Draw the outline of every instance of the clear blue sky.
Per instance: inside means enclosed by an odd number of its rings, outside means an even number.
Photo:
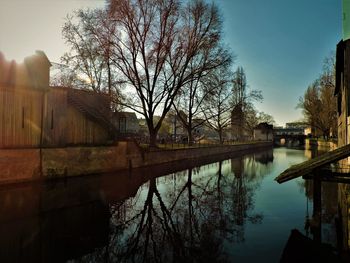
[[[274,116],[278,124],[301,119],[301,111],[295,109],[299,98],[304,92],[307,87],[320,73],[324,57],[334,50],[337,43],[341,38],[341,0],[213,0],[221,7],[224,23],[224,32],[225,40],[237,57],[235,66],[241,65],[245,68],[249,86],[253,89],[263,90],[264,102],[257,104],[258,109]],[[48,56],[51,61],[59,62],[59,58],[67,50],[61,37],[61,30],[66,14],[77,8],[88,7],[100,7],[105,5],[105,0],[0,0],[0,51],[4,52],[7,59],[15,59],[20,61],[26,56],[30,55],[37,49],[43,50]]]
[[[264,99],[263,103],[256,104],[258,109],[274,116],[277,123],[282,125],[286,122],[297,120],[302,117],[301,111],[295,109],[299,98],[311,82],[317,78],[321,70],[324,57],[329,55],[341,38],[342,26],[341,0],[216,0],[220,7],[223,15],[225,39],[237,57],[236,64],[245,67],[249,86],[253,89],[259,89],[263,91]]]

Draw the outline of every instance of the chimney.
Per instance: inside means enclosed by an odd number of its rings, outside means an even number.
[[[29,76],[30,80],[30,84],[33,88],[46,89],[49,87],[50,70],[51,64],[46,55],[43,51],[36,51],[34,55],[31,56],[24,59],[24,63],[28,71]]]

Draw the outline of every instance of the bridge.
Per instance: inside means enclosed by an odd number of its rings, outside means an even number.
[[[304,133],[304,129],[302,128],[274,128],[274,144],[276,145],[283,146],[281,145],[295,146],[304,145],[306,136]]]

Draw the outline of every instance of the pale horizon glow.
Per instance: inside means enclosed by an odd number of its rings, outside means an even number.
[[[302,119],[301,111],[296,109],[299,97],[302,96],[308,85],[316,79],[322,70],[322,61],[336,46],[342,35],[342,13],[341,8],[342,0],[243,0],[213,0],[220,6],[224,24],[223,32],[225,42],[231,49],[237,57],[233,68],[243,66],[247,75],[247,80],[250,88],[262,90],[264,98],[264,102],[255,104],[258,110],[266,112],[274,117],[278,125]],[[0,50],[7,60],[23,61],[23,58],[34,54],[37,49],[45,52],[51,62],[60,63],[60,57],[68,50],[61,35],[61,31],[66,15],[80,8],[93,8],[105,6],[106,0],[1,0],[0,15]]]
[[[105,4],[105,0],[0,0],[1,4],[0,13],[0,51],[4,54],[6,59],[15,61],[21,63],[25,57],[32,55],[37,50],[43,50],[48,57],[50,61],[60,63],[60,57],[68,50],[61,35],[62,26],[67,15],[80,8],[90,8],[103,7]]]

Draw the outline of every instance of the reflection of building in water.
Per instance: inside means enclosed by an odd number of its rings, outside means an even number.
[[[337,96],[338,102],[338,149],[322,155],[318,152],[311,152],[311,157],[317,156],[312,160],[293,166],[282,173],[277,179],[278,183],[282,183],[300,176],[313,179],[313,196],[314,212],[312,221],[314,225],[319,225],[318,230],[314,232],[314,239],[318,241],[322,240],[321,224],[325,220],[324,207],[326,204],[326,211],[335,212],[334,207],[338,206],[339,214],[337,221],[337,231],[340,235],[338,239],[338,247],[343,251],[349,251],[350,246],[349,231],[349,216],[350,198],[349,200],[350,189],[348,184],[350,183],[349,176],[350,136],[350,100],[350,39],[349,37],[340,41],[337,46],[336,57],[335,95]],[[324,193],[331,188],[328,186],[322,189],[321,185],[326,186],[322,181],[330,181],[337,183],[333,192]],[[350,9],[345,11],[350,13]],[[326,195],[324,199],[320,197]],[[331,203],[327,207],[327,202]]]
[[[338,187],[336,183],[325,182],[321,182],[321,180],[306,180],[302,183],[305,188],[305,193],[307,197],[306,210],[305,235],[295,229],[293,229],[286,245],[280,262],[341,262],[338,256],[335,252],[335,249],[339,243],[337,237],[335,226],[338,211],[337,204],[337,199]],[[313,200],[313,205],[309,207],[309,199]]]
[[[231,172],[234,174],[235,178],[239,178],[243,176],[249,176],[248,180],[254,180],[263,178],[268,172],[270,168],[269,164],[273,162],[274,158],[273,152],[273,148],[267,150],[255,153],[247,156],[243,156],[231,159]],[[248,175],[245,174],[250,174]]]
[[[307,159],[311,159],[312,157],[312,153],[311,149],[307,149],[304,151],[304,155]]]
[[[279,175],[276,179],[279,183],[282,183],[300,176],[313,180],[313,216],[311,222],[314,228],[313,235],[316,242],[323,241],[321,227],[321,223],[326,222],[336,221],[337,235],[337,243],[341,255],[346,251],[349,255],[350,245],[349,230],[350,222],[349,218],[350,198],[350,185],[349,161],[350,151],[350,36],[349,34],[338,43],[336,52],[335,79],[335,90],[334,92],[337,97],[338,115],[338,149],[316,157],[313,159],[291,167]],[[348,18],[350,13],[350,1],[344,0],[343,11],[343,15],[344,27],[348,28],[349,22]],[[339,213],[337,220],[333,220],[333,216],[326,217],[327,214],[334,214],[338,209]],[[336,185],[326,187],[324,181],[332,181]],[[318,152],[311,152],[311,157],[321,154]]]
[[[273,149],[272,148],[269,150],[267,150],[263,152],[257,153],[253,156],[255,156],[255,161],[259,162],[260,163],[265,165],[269,163],[272,163],[274,159],[273,153]]]
[[[72,178],[65,181],[51,182],[43,185],[33,184],[0,189],[0,262],[64,262],[69,259],[76,258],[94,252],[95,248],[106,247],[109,241],[110,225],[110,218],[111,212],[117,220],[125,221],[125,212],[131,209],[131,204],[126,199],[136,195],[138,189],[151,177],[159,176],[162,172],[148,168],[150,175],[146,176],[143,169],[136,171],[132,174],[119,172],[117,176],[103,175],[80,178]],[[94,263],[96,260],[91,259]]]
[[[242,157],[240,158],[231,159],[231,170],[235,177],[237,178],[241,177],[244,171],[244,160]]]
[[[338,224],[341,233],[341,237],[339,239],[340,244],[338,245],[343,249],[349,251],[350,247],[349,227],[350,223],[349,208],[350,210],[350,200],[349,196],[350,190],[350,186],[347,184],[340,184],[339,187],[338,199],[339,211],[339,220]]]
[[[101,247],[108,243],[109,223],[109,208],[99,201],[98,196],[98,191],[90,191],[96,188],[92,185],[72,184],[68,188],[61,183],[53,187],[47,186],[28,186],[17,188],[12,190],[0,191],[0,247],[0,262],[64,262],[69,259],[92,252],[95,247]]]

